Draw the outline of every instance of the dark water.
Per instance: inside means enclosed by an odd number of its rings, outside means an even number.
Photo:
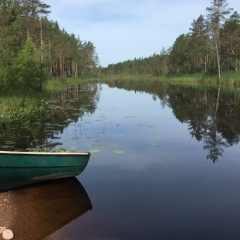
[[[229,91],[221,89],[179,87],[163,85],[156,83],[134,81],[132,82],[116,81],[109,84],[102,84],[73,88],[62,94],[54,113],[43,125],[48,138],[35,139],[31,136],[28,148],[35,143],[46,146],[65,147],[69,150],[78,151],[92,151],[92,157],[86,169],[78,178],[85,189],[91,201],[92,209],[47,239],[61,239],[132,240],[149,239],[154,240],[167,239],[232,239],[240,239],[240,191],[239,187],[240,177],[240,151],[239,147],[240,133],[240,96],[237,90]]]

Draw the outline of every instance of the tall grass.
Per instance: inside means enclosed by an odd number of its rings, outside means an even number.
[[[167,83],[174,84],[195,85],[202,85],[202,84],[210,86],[222,85],[223,86],[240,86],[240,73],[236,72],[225,72],[221,74],[221,79],[220,83],[216,75],[207,74],[203,73],[189,74],[171,75],[167,76],[153,76],[149,78],[157,80],[156,79],[162,82]]]

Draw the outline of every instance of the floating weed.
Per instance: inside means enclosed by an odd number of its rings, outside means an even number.
[[[92,136],[88,136],[84,139],[93,139],[93,137]]]
[[[152,146],[157,146],[159,144],[154,144],[156,143],[152,144]]]
[[[12,146],[6,145],[1,145],[0,147],[4,149],[10,148]]]
[[[102,144],[92,144],[93,147],[102,147],[104,145]]]
[[[110,144],[109,147],[113,147],[117,146],[117,144]]]
[[[156,136],[155,139],[159,140],[163,140],[162,139],[160,136]]]
[[[63,122],[72,122],[74,120],[70,119],[68,119]]]
[[[31,125],[40,125],[40,122],[34,122],[36,123],[32,123]]]
[[[65,127],[65,125],[59,124],[54,124],[55,126],[60,127]]]
[[[103,119],[100,119],[96,120],[96,122],[104,122],[104,120]]]
[[[137,116],[126,116],[126,118],[135,118]]]
[[[157,126],[143,124],[137,124],[137,126],[141,127],[145,127],[154,128]]]
[[[125,152],[121,150],[117,150],[113,152],[116,154],[124,154]]]
[[[102,150],[97,149],[93,149],[89,151],[91,154],[97,153],[101,151]]]
[[[3,142],[7,145],[12,145],[16,143],[15,141],[10,140],[8,141]]]
[[[79,140],[81,138],[79,137],[75,137],[71,138],[71,140]]]

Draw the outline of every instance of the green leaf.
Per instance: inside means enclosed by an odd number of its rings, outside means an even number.
[[[94,153],[96,153],[102,151],[98,149],[95,149],[88,151],[93,154]]]
[[[124,154],[125,152],[121,150],[117,150],[115,151],[114,152],[114,153],[119,154]]]

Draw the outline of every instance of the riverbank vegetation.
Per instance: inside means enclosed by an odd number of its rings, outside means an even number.
[[[163,48],[159,54],[154,54],[150,57],[124,61],[116,64],[111,64],[107,67],[102,69],[102,73],[108,75],[150,75],[160,76],[164,81],[164,77],[179,79],[184,75],[184,79],[187,75],[194,79],[208,79],[216,81],[217,78],[220,82],[222,76],[224,81],[233,82],[240,81],[239,73],[240,69],[240,16],[238,12],[228,7],[226,0],[215,0],[211,2],[211,6],[206,9],[206,15],[201,15],[191,23],[188,33],[179,35],[170,49]]]
[[[93,43],[84,41],[60,28],[57,22],[48,19],[50,6],[38,0],[0,0],[0,92],[30,92],[42,91],[44,87],[48,90],[58,89],[70,84],[92,80],[96,81],[104,79],[128,78],[151,79],[169,83],[183,83],[194,84],[198,82],[210,84],[223,83],[227,85],[240,85],[240,14],[233,9],[229,8],[226,0],[215,0],[211,2],[211,6],[206,8],[206,14],[200,16],[192,22],[188,33],[179,35],[170,49],[162,48],[161,52],[148,57],[125,61],[115,64],[111,64],[104,68],[100,67],[98,57]]]

